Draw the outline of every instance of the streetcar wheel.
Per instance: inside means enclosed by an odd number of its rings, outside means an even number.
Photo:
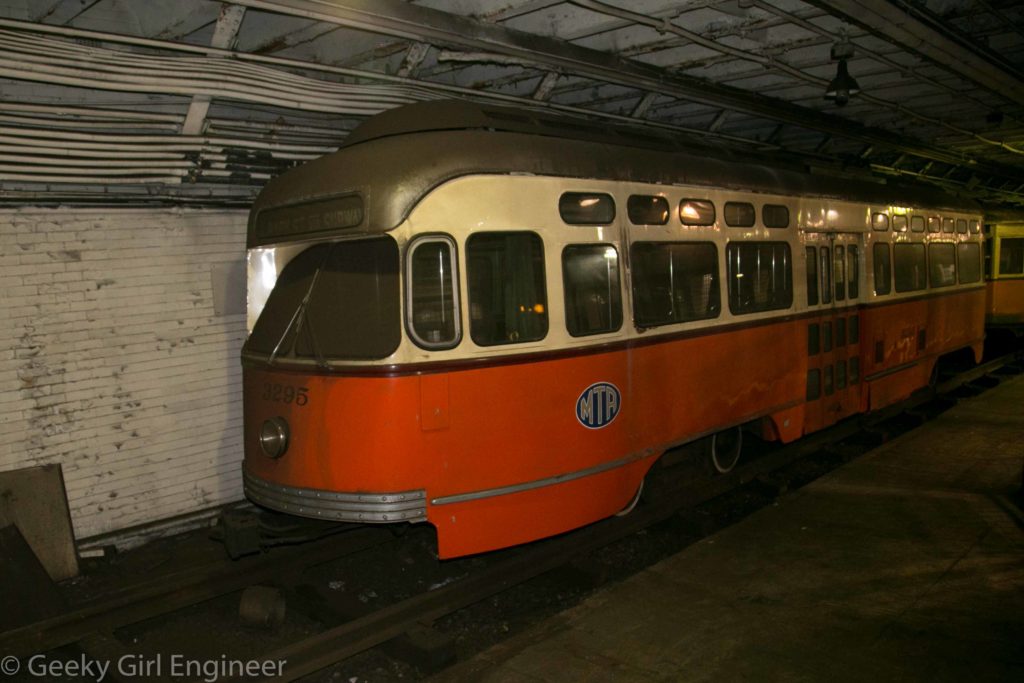
[[[742,444],[742,432],[740,427],[735,427],[718,433],[711,436],[708,442],[708,452],[710,463],[715,472],[722,474],[730,472],[736,465],[740,456]]]
[[[629,503],[621,510],[614,515],[618,517],[622,517],[627,515],[632,512],[640,500],[644,486],[644,480],[642,479],[635,494]]]

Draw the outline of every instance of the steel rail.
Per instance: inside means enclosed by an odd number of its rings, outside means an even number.
[[[186,570],[177,575],[155,577],[76,607],[65,613],[0,633],[0,652],[20,658],[77,642],[95,633],[104,633],[272,579],[295,570],[320,564],[391,541],[394,537],[386,529],[378,527],[362,527],[343,534],[322,539],[311,544],[275,549],[266,554],[231,562],[226,560]]]

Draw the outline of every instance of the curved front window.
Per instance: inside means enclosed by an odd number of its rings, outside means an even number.
[[[401,336],[401,309],[399,289],[399,254],[396,242],[388,236],[317,244],[296,255],[282,270],[245,346],[247,352],[266,354],[268,358],[313,360],[320,364],[333,360],[377,359],[387,357],[397,349]]]

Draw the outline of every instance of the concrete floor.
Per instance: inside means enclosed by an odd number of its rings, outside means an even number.
[[[968,399],[930,423],[883,446],[713,536],[619,584],[607,587],[577,606],[438,676],[437,681],[789,681],[1024,681],[1024,516],[1014,502],[1024,463],[1024,377],[1016,377],[976,398]]]

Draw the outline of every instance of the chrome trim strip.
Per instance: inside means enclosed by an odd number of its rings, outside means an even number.
[[[274,510],[305,517],[351,522],[376,522],[380,523],[405,521],[414,522],[426,520],[426,491],[422,490],[390,493],[358,493],[336,492],[310,488],[293,487],[272,483],[256,477],[243,468],[243,479],[244,493],[252,502]]]
[[[439,497],[430,501],[432,505],[442,505],[466,502],[486,498],[517,493],[562,483],[605,472],[651,456],[657,452],[653,449],[648,449],[641,452],[632,454],[620,459],[593,466],[585,469],[519,484]]]

